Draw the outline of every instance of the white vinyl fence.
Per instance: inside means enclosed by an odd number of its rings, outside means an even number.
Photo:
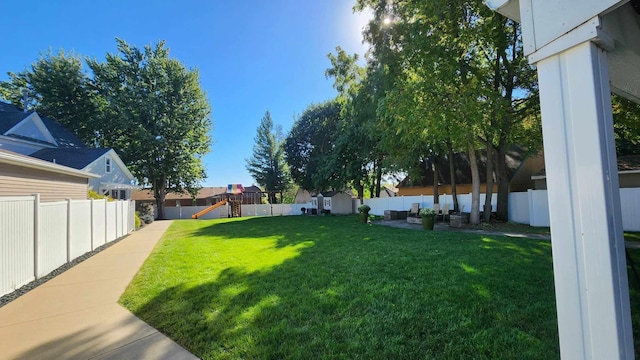
[[[123,236],[134,230],[134,218],[135,206],[133,201],[79,200],[40,203],[39,195],[19,197],[0,197],[0,297],[38,278],[45,276],[57,268],[98,247]]]
[[[434,203],[434,199],[433,195],[420,195],[416,196],[403,196],[382,198],[364,199],[364,204],[371,206],[370,214],[382,216],[385,210],[390,210],[405,211],[410,209],[413,203],[419,203],[421,208],[432,208]],[[457,196],[460,209],[464,212],[470,211],[472,194],[460,194]],[[444,194],[439,196],[439,202],[441,205],[446,204],[450,204],[453,210],[453,197],[449,194]],[[492,211],[496,211],[497,198],[495,194],[492,195]],[[485,194],[481,194],[480,204],[481,208],[484,206],[485,198],[486,198]]]
[[[255,204],[253,205],[241,205],[242,216],[277,216],[302,215],[301,207],[309,208],[311,204]],[[191,219],[192,215],[209,207],[207,206],[179,206],[175,207],[165,207],[165,219]],[[200,217],[200,219],[212,219],[227,218],[229,213],[229,204],[219,207]]]
[[[509,221],[525,224],[537,227],[550,227],[549,204],[546,190],[529,190],[525,192],[509,193]],[[383,198],[365,199],[364,203],[371,207],[370,214],[384,216],[384,210],[409,210],[412,203],[419,203],[421,208],[433,207],[433,195],[421,195],[419,196],[406,196]],[[620,188],[622,221],[624,230],[629,231],[640,231],[640,188]],[[469,212],[471,208],[471,194],[458,195],[459,205],[464,212]],[[446,194],[439,197],[439,204],[453,204],[452,196]],[[492,195],[492,211],[496,211],[497,194]],[[480,204],[482,209],[486,194],[481,194]]]

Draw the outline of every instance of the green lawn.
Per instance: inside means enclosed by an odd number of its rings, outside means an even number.
[[[559,357],[550,242],[451,232],[428,232],[359,224],[356,217],[334,217],[291,216],[286,217],[175,221],[120,300],[125,307],[203,359],[322,359],[420,358],[457,359],[550,359]],[[638,292],[632,289],[632,300],[637,304]]]

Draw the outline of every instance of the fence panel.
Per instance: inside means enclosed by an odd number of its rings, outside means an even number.
[[[35,219],[34,212],[35,197],[8,197],[0,199],[0,297],[34,280],[34,223]]]
[[[127,233],[132,233],[135,229],[135,200],[131,200],[129,201],[128,202],[128,217],[129,221],[127,231]]]
[[[71,202],[71,217],[69,234],[70,244],[70,259],[73,260],[87,252],[91,251],[91,202],[90,200],[75,200]]]
[[[524,224],[530,224],[530,215],[529,196],[528,192],[515,192],[509,194],[509,221]]]
[[[106,199],[101,199],[99,200],[94,200],[92,204],[92,212],[93,216],[92,223],[93,223],[92,230],[93,234],[92,237],[93,241],[92,248],[94,249],[100,247],[106,243],[106,223],[105,219],[106,215]]]
[[[549,207],[547,190],[529,190],[528,193],[530,195],[529,199],[530,213],[530,225],[536,227],[546,227],[550,226],[550,222]]]
[[[110,242],[116,239],[116,206],[115,202],[106,202],[106,214],[105,218],[106,228],[106,242]]]
[[[60,202],[55,202],[41,203],[39,211],[39,220],[38,267],[38,277],[44,276],[67,262],[67,205],[65,200]]]
[[[624,230],[629,231],[640,231],[640,188],[624,188],[620,190],[621,205],[622,221]]]
[[[254,204],[252,205],[240,205],[242,206],[241,213],[242,211],[242,216],[271,216],[271,205],[269,204]]]

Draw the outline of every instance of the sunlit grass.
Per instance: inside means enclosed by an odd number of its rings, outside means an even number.
[[[288,217],[175,221],[120,300],[137,315],[203,359],[360,358],[550,359],[559,357],[550,242],[546,241],[500,237],[464,233],[417,231],[361,224],[355,217],[324,217],[298,216]]]

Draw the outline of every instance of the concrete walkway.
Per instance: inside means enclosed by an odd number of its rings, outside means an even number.
[[[132,314],[116,302],[172,221],[157,221],[131,234],[126,238],[31,291],[0,309],[0,359],[197,359],[195,356]]]

